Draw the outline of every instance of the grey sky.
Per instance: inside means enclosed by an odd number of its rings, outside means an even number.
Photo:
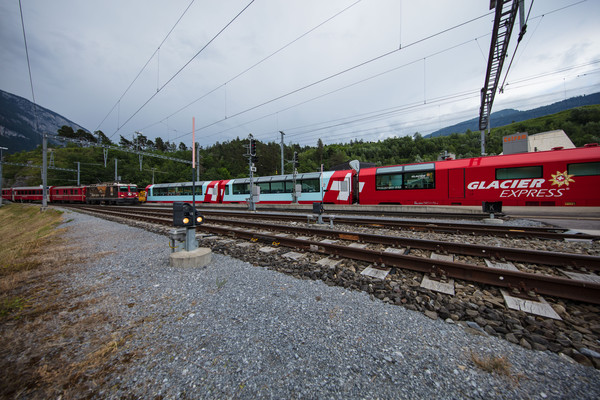
[[[36,102],[93,131],[100,129],[115,142],[140,130],[148,137],[191,144],[192,116],[195,120],[197,142],[204,146],[251,134],[262,141],[279,141],[279,130],[286,131],[286,142],[314,145],[320,137],[325,143],[347,142],[352,139],[374,141],[391,136],[425,134],[463,120],[479,116],[479,92],[484,83],[493,19],[488,0],[327,0],[194,0],[134,0],[128,1],[22,0],[23,12]],[[515,56],[504,93],[496,95],[493,112],[505,108],[529,109],[573,96],[597,92],[600,88],[600,0],[535,0],[531,11],[527,32]],[[25,53],[18,0],[0,1],[0,89],[32,99]],[[153,54],[188,6],[188,10],[153,58]],[[207,46],[208,42],[251,2],[247,9]],[[148,65],[120,101],[122,95],[148,60]],[[510,57],[517,41],[518,27],[512,35]],[[525,0],[527,11],[532,0]]]

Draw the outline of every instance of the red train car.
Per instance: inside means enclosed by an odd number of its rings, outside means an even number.
[[[3,188],[2,191],[2,197],[3,199],[12,201],[13,199],[13,189],[11,188]]]
[[[13,188],[13,201],[20,202],[41,202],[43,198],[43,192],[42,187],[38,186],[33,187],[21,187]]]
[[[385,167],[362,169],[359,174],[359,204],[445,205],[481,205],[483,201],[501,201],[504,206],[600,206],[600,148],[596,145],[588,145],[582,148],[553,150],[541,152],[494,156]]]
[[[53,186],[49,188],[50,203],[85,203],[86,197],[86,186]]]

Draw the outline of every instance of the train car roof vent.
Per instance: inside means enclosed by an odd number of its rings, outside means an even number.
[[[585,144],[584,147],[597,147],[600,145],[597,143],[587,143],[589,144]]]
[[[561,150],[565,147],[561,146],[557,146],[559,147],[554,147],[550,150],[554,151],[557,150]]]

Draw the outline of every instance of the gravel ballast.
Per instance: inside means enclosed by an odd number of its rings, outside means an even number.
[[[322,281],[302,280],[213,252],[211,263],[207,267],[192,269],[169,268],[169,242],[167,237],[136,228],[65,210],[67,237],[78,250],[86,253],[89,261],[65,277],[65,283],[95,300],[88,309],[71,311],[110,315],[105,327],[120,344],[111,361],[116,368],[80,397],[109,398],[253,398],[414,399],[492,399],[600,399],[600,373],[593,368],[580,365],[551,352],[531,351],[497,338],[475,333],[458,325],[431,319],[420,313],[374,300],[366,293],[325,285]],[[475,364],[473,357],[478,358],[504,358],[511,370],[486,371]]]

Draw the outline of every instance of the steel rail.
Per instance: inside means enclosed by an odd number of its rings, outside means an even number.
[[[596,283],[552,276],[497,269],[462,263],[437,260],[376,250],[363,249],[296,238],[285,237],[274,234],[236,229],[231,227],[203,224],[196,229],[226,236],[232,236],[248,239],[260,240],[269,243],[288,247],[297,248],[328,255],[333,255],[387,266],[391,266],[426,273],[434,273],[442,276],[512,289],[516,289],[522,293],[526,294],[530,292],[589,303],[600,304],[600,284]],[[172,219],[135,215],[122,211],[116,211],[104,209],[101,213],[129,218],[142,219],[167,225],[171,223]],[[82,209],[98,213],[98,208],[88,207],[80,207]]]
[[[234,236],[249,239],[254,239],[294,248],[298,248],[329,255],[336,255],[347,258],[426,273],[433,273],[447,277],[518,290],[522,293],[526,294],[532,291],[539,294],[591,303],[600,304],[600,284],[564,278],[484,267],[461,263],[436,260],[381,251],[356,248],[295,238],[283,237],[272,234],[260,233],[213,225],[202,225],[201,229],[224,236]]]
[[[405,229],[413,231],[423,231],[440,232],[456,234],[487,235],[506,237],[539,238],[559,240],[568,239],[587,239],[596,240],[600,238],[594,235],[565,233],[566,229],[562,228],[545,228],[502,226],[488,226],[473,224],[458,224],[439,222],[413,221],[402,220],[367,218],[343,217],[324,214],[322,216],[324,222],[332,221],[336,223],[355,225],[362,225],[378,227],[387,227]],[[240,217],[282,220],[305,221],[310,214],[298,215],[278,213],[267,213],[236,212],[202,211],[206,215],[217,215],[233,217]]]
[[[504,226],[498,225],[488,226],[477,224],[466,224],[389,219],[345,217],[323,214],[322,217],[324,221],[344,224],[396,228],[421,232],[438,232],[454,234],[481,235],[486,235],[504,237],[529,238],[538,238],[558,240],[571,239],[580,239],[599,240],[600,237],[587,234],[564,233],[568,230],[561,228],[527,227]],[[205,215],[249,218],[254,220],[259,219],[284,220],[300,222],[305,221],[314,214],[267,213],[240,211],[220,211],[206,210],[199,207],[198,209]],[[173,210],[167,209],[161,209],[151,211],[168,215]],[[140,208],[133,207],[129,209],[135,210]]]
[[[562,253],[547,251],[490,246],[411,238],[355,232],[341,232],[318,228],[267,224],[262,222],[220,219],[212,218],[209,223],[231,224],[253,228],[320,236],[345,240],[402,247],[411,247],[426,250],[451,253],[476,257],[502,259],[518,262],[522,262],[552,266],[571,266],[575,268],[584,268],[595,271],[600,271],[600,257],[588,255],[571,253]],[[153,221],[155,217],[148,217],[144,214],[136,214],[141,219]],[[113,211],[119,215],[130,218],[132,214],[119,211]],[[163,216],[167,214],[163,211],[153,210],[151,214]],[[171,220],[163,219],[170,224]]]
[[[596,271],[600,271],[600,257],[588,255],[569,253],[561,253],[546,251],[489,246],[420,239],[355,232],[343,232],[317,228],[266,224],[260,222],[218,219],[210,219],[210,223],[242,225],[246,227],[320,236],[345,240],[402,247],[410,247],[434,251],[443,251],[458,254],[486,258],[504,259],[513,261],[556,266],[564,266],[569,265],[575,268],[585,268]]]

